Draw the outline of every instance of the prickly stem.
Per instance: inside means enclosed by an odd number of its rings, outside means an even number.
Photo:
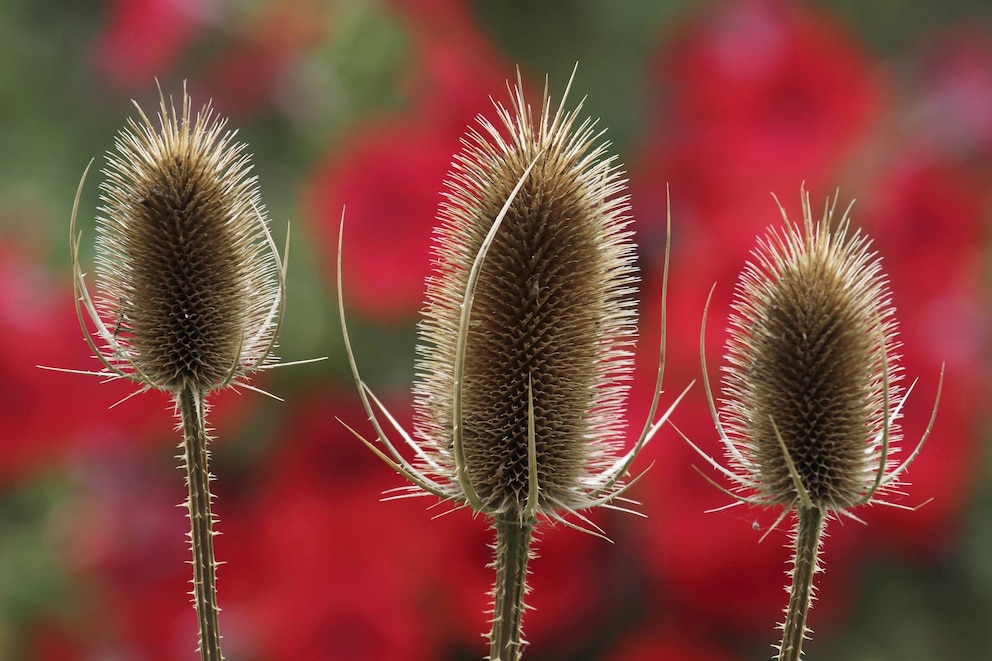
[[[778,661],[800,661],[802,654],[802,645],[807,632],[806,623],[813,593],[813,581],[818,569],[818,556],[820,542],[825,520],[825,511],[818,506],[798,507],[797,513],[798,519],[790,594],[783,631],[783,637],[778,656]]]
[[[184,466],[186,470],[188,491],[187,509],[191,527],[189,535],[193,558],[191,563],[193,567],[192,594],[198,621],[200,657],[202,661],[223,661],[218,623],[219,608],[217,603],[216,574],[217,563],[214,558],[213,537],[213,516],[211,512],[210,475],[208,465],[207,437],[203,394],[188,385],[178,393],[178,405],[181,415],[184,440]]]
[[[497,576],[494,591],[494,607],[490,640],[490,661],[519,661],[524,643],[522,637],[522,618],[525,607],[527,564],[530,557],[530,546],[536,522],[534,518],[523,520],[497,517],[494,522],[496,533],[496,563]]]

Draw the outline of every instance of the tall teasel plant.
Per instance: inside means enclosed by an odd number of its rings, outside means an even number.
[[[193,572],[192,595],[198,620],[200,657],[205,661],[222,660],[213,542],[215,521],[211,505],[206,396],[229,385],[255,389],[244,382],[251,372],[275,366],[274,350],[283,312],[286,266],[271,236],[249,155],[207,103],[195,116],[185,89],[179,110],[161,94],[157,125],[136,105],[138,113],[117,136],[103,173],[96,239],[96,298],[89,293],[80,264],[76,218],[86,173],[80,182],[72,213],[70,235],[77,314],[87,342],[104,369],[89,374],[137,382],[140,392],[155,388],[173,396],[183,435],[181,454],[186,474]]]
[[[899,386],[897,323],[886,278],[865,234],[850,229],[849,208],[834,227],[836,197],[826,205],[821,219],[814,222],[808,194],[802,194],[803,226],[792,225],[780,205],[785,227],[771,230],[759,243],[738,281],[729,326],[721,412],[717,408],[706,373],[704,316],[700,347],[704,382],[714,424],[725,447],[729,468],[721,465],[693,444],[694,449],[731,482],[732,490],[722,489],[738,503],[783,509],[772,530],[792,512],[796,513],[790,593],[776,658],[782,661],[799,660],[809,631],[806,625],[825,523],[831,516],[863,521],[851,510],[874,503],[903,507],[884,500],[918,455],[930,434],[936,414],[936,400],[928,424],[915,448],[899,462],[895,457],[901,435],[898,421],[912,385],[903,393]]]
[[[521,634],[533,533],[541,518],[602,535],[580,511],[599,506],[614,507],[634,480],[626,480],[631,463],[666,420],[680,398],[656,421],[664,362],[664,320],[658,380],[648,418],[633,448],[622,453],[622,423],[636,333],[636,283],[635,252],[623,174],[591,120],[578,121],[581,105],[566,111],[567,90],[554,110],[546,87],[539,118],[535,121],[518,79],[509,108],[496,102],[497,125],[483,119],[468,133],[451,169],[435,235],[433,272],[429,277],[419,337],[415,405],[415,435],[402,428],[361,380],[351,347],[343,310],[339,243],[338,292],[342,328],[356,383],[379,442],[369,441],[352,430],[370,449],[411,482],[407,495],[430,494],[487,516],[496,532],[490,660],[516,661],[525,643]],[[416,455],[409,461],[379,423],[380,413]]]

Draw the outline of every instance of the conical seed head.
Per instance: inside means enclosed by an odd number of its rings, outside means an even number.
[[[896,382],[900,372],[896,365],[896,320],[878,258],[869,249],[869,240],[859,233],[850,233],[846,215],[837,229],[831,229],[831,208],[819,223],[812,222],[807,198],[804,203],[804,228],[790,226],[780,231],[771,230],[743,271],[736,290],[724,385],[728,435],[735,447],[730,453],[730,461],[738,469],[742,484],[754,486],[769,503],[791,504],[803,497],[788,464],[791,459],[801,488],[816,507],[838,510],[857,504],[871,490],[882,461],[881,439],[886,419],[894,418]],[[898,435],[893,425],[888,436],[890,447]],[[889,407],[885,407],[887,386]]]
[[[189,386],[204,392],[219,387],[259,366],[273,345],[279,314],[279,269],[249,156],[207,104],[194,118],[189,97],[184,93],[180,113],[162,97],[157,126],[141,111],[118,135],[101,183],[101,214],[97,219],[97,309],[105,324],[114,331],[108,359],[120,369],[157,388],[174,391]]]
[[[455,459],[451,453],[455,350],[470,269],[498,213],[530,163],[537,159],[497,232],[479,274],[468,325],[462,394],[464,460],[470,483],[488,512],[514,515],[523,512],[531,476],[528,467],[528,404],[533,402],[539,511],[581,509],[596,484],[596,476],[609,465],[622,431],[622,412],[636,331],[636,274],[625,179],[589,121],[576,125],[576,112],[552,111],[547,95],[539,120],[535,124],[518,82],[510,109],[497,105],[501,128],[482,120],[480,129],[469,132],[454,163],[435,235],[435,267],[428,279],[426,304],[420,329],[418,382],[415,388],[418,433],[429,440],[433,466],[454,482]]]

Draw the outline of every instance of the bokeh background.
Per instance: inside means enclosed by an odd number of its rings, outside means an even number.
[[[673,226],[666,403],[699,373],[699,326],[707,292],[716,283],[707,341],[711,366],[720,363],[728,301],[757,234],[780,220],[772,192],[796,219],[803,181],[817,209],[836,191],[883,256],[901,323],[905,374],[919,380],[903,419],[908,444],[920,437],[931,409],[941,363],[946,363],[946,383],[935,432],[893,502],[916,511],[874,505],[856,513],[868,524],[831,522],[807,653],[813,659],[925,661],[986,658],[992,610],[992,466],[989,459],[989,230],[992,225],[992,5],[982,1],[643,1],[281,0],[6,0],[0,4],[0,610],[0,658],[14,660],[163,661],[194,658],[195,621],[189,597],[184,491],[170,401],[154,391],[107,408],[131,392],[131,385],[38,370],[36,364],[95,370],[74,317],[68,255],[68,218],[79,177],[91,157],[99,165],[136,101],[151,111],[157,102],[156,79],[166,94],[179,95],[185,80],[197,106],[210,99],[250,147],[278,241],[292,228],[288,302],[280,352],[285,361],[328,355],[329,361],[268,372],[255,383],[286,400],[229,391],[214,398],[214,459],[222,633],[230,660],[476,660],[484,655],[491,536],[483,520],[433,507],[429,499],[380,502],[381,492],[402,482],[343,429],[336,417],[367,431],[347,369],[333,303],[334,238],[342,205],[348,205],[345,286],[357,356],[374,389],[408,422],[417,317],[428,265],[431,227],[446,171],[463,132],[479,112],[493,117],[490,95],[502,101],[517,66],[535,100],[547,75],[557,95],[578,61],[572,97],[601,122],[629,174],[643,280],[641,342],[629,416],[637,428],[647,408],[657,352],[666,183],[671,185]],[[729,500],[692,469],[702,462],[668,429],[639,460],[651,469],[632,491],[648,518],[593,512],[614,543],[551,525],[544,528],[533,568],[528,657],[541,660],[722,661],[769,658],[785,601],[788,525],[758,541],[776,514],[741,507],[709,514]],[[720,453],[698,382],[674,418],[703,448]],[[81,202],[84,262],[91,265],[98,176],[91,175]]]

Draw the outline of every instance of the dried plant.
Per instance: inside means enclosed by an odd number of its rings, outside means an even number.
[[[206,396],[211,392],[234,384],[255,390],[243,381],[251,372],[275,366],[273,352],[282,318],[285,288],[285,264],[273,242],[248,153],[207,104],[195,117],[185,90],[179,111],[161,95],[157,128],[136,103],[138,114],[118,135],[101,183],[101,208],[97,218],[96,301],[91,297],[79,264],[81,235],[76,233],[76,218],[86,171],[81,179],[73,208],[70,232],[77,314],[86,339],[104,369],[85,373],[138,382],[140,393],[155,388],[173,395],[183,431],[182,455],[188,489],[189,538],[193,557],[193,601],[198,618],[200,655],[205,660],[222,660],[216,589],[216,566],[213,544],[215,518],[211,506]],[[96,332],[88,331],[86,316]]]
[[[435,234],[434,269],[427,283],[426,302],[419,333],[414,436],[402,429],[361,379],[352,352],[343,310],[339,244],[338,291],[342,328],[359,392],[378,438],[378,444],[353,433],[412,485],[404,495],[430,494],[488,516],[496,532],[495,586],[489,659],[504,661],[519,659],[522,651],[521,624],[532,535],[540,517],[601,535],[580,510],[612,505],[634,481],[624,481],[632,461],[665,421],[675,404],[655,422],[664,364],[664,321],[658,381],[649,416],[637,441],[627,453],[622,453],[622,423],[636,333],[636,282],[635,253],[623,174],[591,120],[577,121],[581,106],[566,112],[567,89],[556,111],[546,89],[539,119],[535,123],[518,78],[510,108],[495,104],[501,127],[484,120],[467,135],[453,165]],[[378,422],[376,407],[416,456],[408,460]]]
[[[936,413],[936,402],[927,428],[913,451],[900,462],[894,460],[901,434],[897,422],[910,391],[900,392],[901,369],[897,365],[897,322],[879,257],[870,250],[870,240],[858,231],[852,232],[847,211],[836,228],[831,227],[837,198],[826,206],[821,221],[813,221],[808,194],[803,193],[803,227],[791,225],[782,209],[785,229],[768,231],[740,276],[729,326],[721,417],[709,386],[701,337],[702,367],[712,416],[727,453],[729,468],[723,467],[694,445],[695,450],[732,482],[734,504],[783,507],[771,531],[794,509],[797,517],[790,596],[777,659],[790,661],[800,659],[818,563],[819,547],[826,520],[834,515],[862,521],[850,510],[873,503],[893,505],[884,499],[917,456],[930,434]]]

